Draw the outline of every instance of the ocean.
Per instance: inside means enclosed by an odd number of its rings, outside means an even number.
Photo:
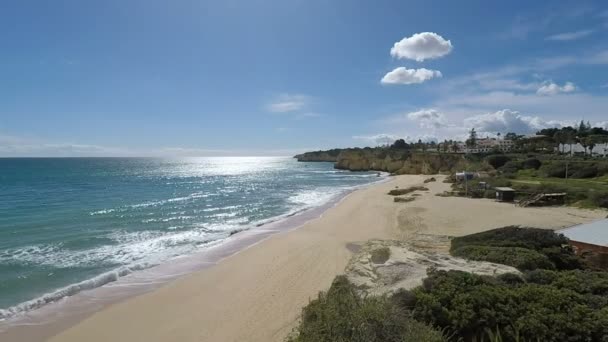
[[[162,159],[144,158],[16,158],[0,159],[0,320],[23,314],[67,297],[111,283],[122,277],[151,268],[220,244],[228,238],[243,231],[254,230],[324,205],[355,188],[378,180],[376,172],[354,172],[335,170],[331,163],[302,163],[286,157],[211,157],[205,158]]]

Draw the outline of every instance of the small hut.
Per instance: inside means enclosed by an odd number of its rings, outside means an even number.
[[[496,192],[496,200],[500,202],[513,202],[515,198],[515,190],[509,187],[497,187],[495,188]]]

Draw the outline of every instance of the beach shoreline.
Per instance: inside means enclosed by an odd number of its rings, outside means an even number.
[[[133,341],[137,340],[156,341],[281,341],[294,327],[303,306],[320,291],[327,288],[335,276],[342,273],[352,254],[351,246],[361,244],[370,239],[395,239],[406,240],[416,234],[447,235],[462,235],[507,225],[516,224],[552,229],[562,228],[606,216],[606,212],[563,207],[547,208],[521,208],[488,200],[436,197],[450,185],[440,181],[426,184],[431,191],[422,191],[415,201],[406,204],[393,202],[393,198],[385,193],[396,186],[405,187],[421,184],[428,176],[408,175],[388,178],[385,182],[373,184],[349,193],[298,226],[266,236],[195,271],[190,272],[145,293],[108,303],[102,309],[50,326],[23,326],[7,330],[2,341],[38,341],[54,335],[50,341]]]
[[[216,241],[197,252],[181,256],[149,268],[131,271],[128,275],[121,276],[97,287],[82,290],[72,295],[67,295],[57,301],[50,302],[0,321],[0,338],[12,341],[40,341],[45,340],[109,306],[155,290],[188,274],[204,270],[241,251],[262,242],[272,235],[297,229],[310,221],[321,217],[325,211],[337,205],[352,192],[391,180],[384,172],[381,179],[365,184],[354,186],[345,190],[329,200],[318,205],[272,218],[260,224],[236,232],[224,240]],[[43,301],[39,297],[31,302]],[[66,291],[67,287],[58,291]]]

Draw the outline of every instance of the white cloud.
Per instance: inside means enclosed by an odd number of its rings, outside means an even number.
[[[446,126],[447,122],[445,116],[441,113],[434,109],[422,109],[417,111],[408,113],[407,116],[410,120],[417,122],[421,128],[438,129]]]
[[[300,94],[282,94],[269,104],[268,104],[267,108],[270,112],[277,113],[286,113],[299,111],[305,108],[308,103],[310,99],[308,96]]]
[[[528,134],[533,133],[541,129],[549,127],[561,126],[558,122],[549,123],[537,116],[529,116],[521,115],[519,112],[508,109],[504,109],[495,112],[469,117],[464,120],[464,127],[468,129],[474,128],[479,132],[488,132],[492,133],[501,132],[503,133],[512,132],[520,134]]]
[[[420,62],[426,59],[435,59],[446,55],[450,53],[453,47],[450,40],[446,40],[441,36],[432,32],[424,32],[420,33],[417,33],[409,37],[404,38],[400,41],[395,43],[390,52],[393,57],[401,59],[411,59]]]
[[[359,135],[351,137],[356,140],[358,140],[367,141],[368,143],[372,143],[376,145],[383,145],[392,144],[395,140],[400,139],[400,137],[396,135],[383,133],[382,134],[368,135]]]
[[[566,32],[549,36],[545,39],[547,40],[556,41],[568,41],[580,39],[590,35],[595,32],[594,31],[594,30],[589,29],[587,30],[582,30],[570,32]]]
[[[376,145],[388,145],[393,144],[395,140],[402,139],[408,143],[414,143],[420,140],[427,143],[430,142],[437,142],[438,138],[434,135],[428,134],[424,134],[413,136],[405,135],[401,135],[386,133],[381,133],[379,134],[371,135],[353,136],[352,139],[364,141],[369,144],[370,143]]]
[[[566,82],[562,87],[557,84],[552,82],[545,82],[537,91],[537,95],[555,95],[561,93],[570,93],[576,91],[576,86],[571,82]]]
[[[417,69],[408,69],[404,67],[399,67],[389,72],[382,78],[381,83],[384,84],[418,84],[426,81],[436,77],[442,77],[441,72],[436,70],[431,70],[423,68]]]

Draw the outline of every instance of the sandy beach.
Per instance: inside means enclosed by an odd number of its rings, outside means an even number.
[[[328,288],[333,278],[343,272],[357,244],[373,239],[408,239],[413,234],[462,235],[507,225],[519,225],[555,229],[606,217],[606,211],[581,210],[567,207],[537,208],[519,208],[512,204],[498,203],[491,200],[434,196],[450,187],[440,181],[425,184],[431,191],[421,193],[414,202],[396,203],[386,193],[397,186],[401,188],[421,184],[427,176],[396,176],[386,182],[353,192],[321,216],[292,231],[274,235],[263,241],[230,257],[207,269],[185,276],[154,291],[110,306],[94,314],[50,339],[57,342],[104,341],[282,341],[295,325],[302,307],[320,291]],[[9,333],[7,341],[20,338]]]

